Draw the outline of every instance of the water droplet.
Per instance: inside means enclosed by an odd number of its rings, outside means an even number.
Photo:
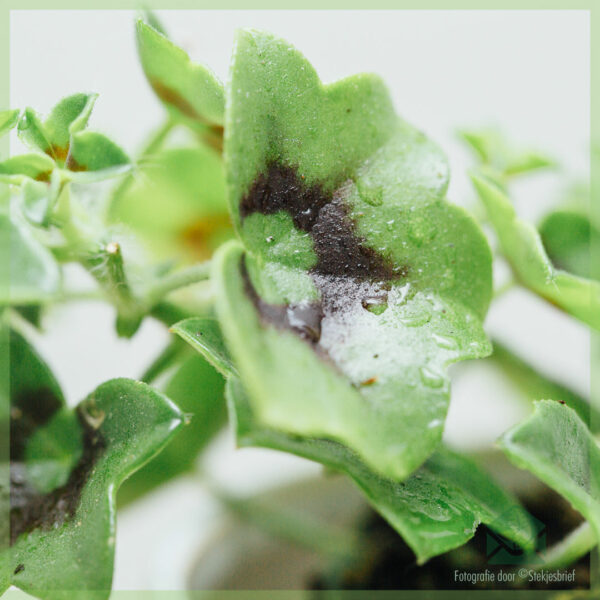
[[[266,243],[271,244],[274,240],[274,236],[270,235],[272,236],[269,236],[265,239]]]
[[[439,419],[434,419],[428,423],[428,428],[431,429],[437,428],[443,425],[443,420]]]
[[[437,346],[443,349],[453,350],[458,347],[457,341],[453,338],[443,336],[433,333],[432,337]]]
[[[443,387],[445,380],[443,376],[427,367],[420,367],[420,374],[421,380],[424,385],[428,387],[437,389]]]

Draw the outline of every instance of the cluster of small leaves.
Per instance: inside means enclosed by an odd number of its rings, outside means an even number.
[[[224,395],[238,444],[277,449],[307,458],[347,475],[413,550],[419,563],[468,542],[482,522],[530,552],[536,548],[528,512],[471,459],[445,448],[441,442],[450,396],[448,365],[489,355],[492,347],[481,326],[492,296],[491,253],[483,231],[467,212],[445,200],[449,169],[439,148],[395,114],[387,90],[377,76],[358,75],[324,86],[307,60],[288,43],[269,34],[249,30],[238,33],[228,86],[171,42],[153,15],[136,27],[139,56],[149,84],[166,110],[167,120],[134,162],[110,139],[86,128],[96,96],[80,93],[61,100],[45,120],[32,110],[0,112],[0,135],[14,129],[33,152],[0,162],[0,180],[14,191],[1,205],[2,253],[11,259],[1,272],[5,351],[11,354],[11,491],[0,490],[10,500],[12,547],[0,550],[0,592],[12,583],[42,598],[84,597],[88,589],[107,597],[112,581],[116,490],[128,475],[143,467],[124,487],[120,502],[130,502],[174,476],[193,470],[197,456],[225,421]],[[178,335],[140,378],[148,383],[119,379],[103,383],[73,411],[67,410],[57,380],[29,343],[15,309],[40,306],[69,294],[61,285],[62,264],[76,261],[93,275],[104,298],[115,306],[117,333],[132,337],[145,317],[160,319]],[[598,328],[598,288],[575,245],[581,221],[573,224],[572,242],[557,239],[564,217],[548,216],[540,234],[517,218],[505,192],[511,176],[554,164],[535,152],[519,153],[485,133],[463,134],[485,164],[472,176],[504,253],[520,282],[590,325]],[[570,396],[571,407],[544,400],[530,419],[506,434],[501,445],[508,456],[566,497],[591,525],[592,534],[579,535],[573,557],[593,544],[600,529],[596,489],[598,448],[585,423],[585,400]],[[215,307],[204,308],[193,293],[177,302],[164,300],[172,291],[208,277],[207,265],[179,269],[161,261],[176,254],[193,263],[217,251],[209,268]],[[122,178],[100,208],[80,203],[76,187],[118,176]],[[151,251],[150,267],[137,265],[125,249],[114,224],[129,226]],[[191,136],[188,146],[167,146],[170,131],[181,125]],[[161,392],[147,385],[160,379]]]
[[[504,141],[498,146],[496,136],[483,131],[464,136],[466,140],[475,150],[483,163],[470,176],[499,242],[500,252],[511,266],[516,282],[592,328],[600,329],[600,282],[592,278],[591,266],[592,242],[599,233],[592,214],[592,199],[589,186],[579,184],[572,186],[565,201],[542,219],[539,229],[519,218],[509,198],[508,189],[513,177],[556,165],[553,161],[533,152],[520,152]],[[598,428],[598,414],[588,399],[582,398],[564,387],[542,378],[531,368],[512,357],[506,360],[507,350],[499,345],[500,360],[529,396],[535,394],[539,401],[532,416],[506,433],[499,443],[511,461],[521,468],[527,469],[564,497],[587,520],[581,527],[545,555],[548,565],[564,566],[574,562],[600,541],[600,490],[597,485],[600,469],[600,451],[596,440],[589,427]],[[592,160],[598,162],[598,151],[594,147],[591,152]],[[525,165],[514,170],[510,164]]]

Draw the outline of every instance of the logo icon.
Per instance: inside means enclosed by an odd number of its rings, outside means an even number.
[[[546,525],[530,515],[528,519],[520,508],[515,507],[503,514],[490,524],[486,537],[486,556],[488,564],[503,565],[536,564],[542,564],[541,554],[546,548]],[[516,543],[503,536],[499,531],[506,530],[507,527],[516,528],[527,533],[530,544],[535,550],[531,552],[525,551]]]

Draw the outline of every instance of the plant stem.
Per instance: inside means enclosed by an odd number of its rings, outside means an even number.
[[[542,555],[542,564],[535,567],[541,569],[554,569],[566,567],[571,565],[597,545],[598,542],[595,534],[589,522],[584,522],[562,540],[553,546],[547,549]]]
[[[138,160],[148,157],[160,150],[166,139],[176,123],[169,117],[162,126],[156,130],[138,156]],[[134,172],[130,172],[123,178],[113,191],[109,206],[109,212],[113,210],[119,200],[128,190],[131,186],[134,180]]]
[[[533,400],[542,399],[550,399],[563,402],[570,407],[574,409],[587,424],[599,422],[598,416],[595,409],[588,400],[566,386],[552,380],[540,373],[520,357],[497,340],[493,340],[494,352],[488,360],[493,361],[514,384],[529,398]]]
[[[174,339],[171,343],[170,342],[148,367],[139,379],[149,385],[168,369],[188,350],[188,346],[179,339]]]
[[[147,300],[150,306],[154,306],[171,292],[181,288],[189,286],[207,280],[210,274],[211,262],[205,261],[176,271],[160,279],[149,291],[147,295]]]

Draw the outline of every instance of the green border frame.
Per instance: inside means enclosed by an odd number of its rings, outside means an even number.
[[[299,2],[288,0],[255,0],[250,7],[242,0],[56,0],[51,3],[44,0],[0,0],[0,110],[9,109],[9,93],[10,69],[9,54],[10,10],[85,10],[92,9],[115,10],[135,10],[141,7],[158,10],[163,9],[270,9],[275,10],[304,9],[421,10],[584,10],[590,13],[590,94],[590,140],[600,141],[600,1],[595,0],[458,0],[306,0]],[[442,599],[461,600],[467,592],[472,599],[501,600],[508,593],[515,599],[556,597],[561,592],[553,591],[455,591],[433,590],[432,591],[324,592],[320,595],[323,600],[395,600],[399,598],[410,600]],[[304,591],[208,591],[204,592],[174,591],[114,591],[110,600],[255,600],[300,600],[308,597]],[[600,410],[600,333],[591,332],[591,400]],[[600,598],[600,561],[597,551],[592,553],[591,565],[593,597]],[[0,400],[8,397],[8,357],[5,353],[0,358]],[[592,275],[600,280],[600,238],[592,241]],[[600,198],[600,168],[590,169],[592,198]],[[0,434],[0,465],[8,456],[8,436]],[[32,597],[20,591],[9,591],[3,597],[9,600],[23,600]],[[6,136],[0,140],[0,158],[8,156],[10,139]],[[592,205],[593,213],[600,219],[600,201]],[[7,541],[0,539],[0,547]],[[0,519],[9,517],[0,513]]]

